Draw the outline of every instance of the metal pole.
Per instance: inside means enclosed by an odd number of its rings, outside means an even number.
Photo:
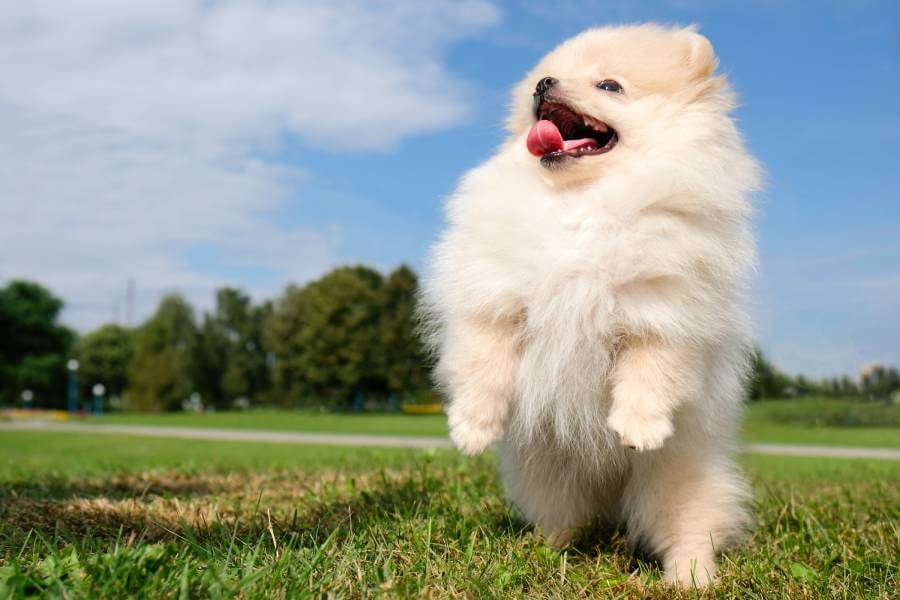
[[[98,416],[103,414],[103,409],[104,397],[106,389],[103,385],[98,383],[93,386],[92,390],[94,398],[92,413]]]
[[[73,415],[77,412],[78,393],[77,386],[77,368],[69,368],[68,389],[68,412]]]

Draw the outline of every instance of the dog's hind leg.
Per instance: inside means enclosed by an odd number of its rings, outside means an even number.
[[[501,461],[501,470],[508,497],[519,509],[527,521],[535,525],[537,531],[550,546],[559,549],[569,544],[580,528],[588,524],[596,517],[610,514],[608,498],[611,494],[600,493],[596,480],[587,473],[575,467],[562,455],[548,449],[538,452],[530,452],[502,444],[498,449]]]
[[[739,541],[749,526],[749,515],[746,509],[748,489],[727,452],[697,442],[696,437],[682,444],[676,437],[657,452],[634,454],[632,475],[625,489],[622,505],[631,543],[643,545],[662,559],[666,580],[688,586],[704,587],[716,578],[716,553]]]

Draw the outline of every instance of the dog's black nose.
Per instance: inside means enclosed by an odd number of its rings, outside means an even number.
[[[544,95],[549,89],[557,84],[558,80],[552,77],[543,77],[538,83],[535,90],[535,95]]]

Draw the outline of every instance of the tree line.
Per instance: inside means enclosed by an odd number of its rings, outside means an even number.
[[[35,406],[60,408],[66,405],[66,361],[74,357],[80,364],[77,374],[82,399],[96,382],[103,383],[110,395],[123,398],[127,409],[165,411],[180,409],[196,393],[204,405],[219,408],[264,404],[288,407],[317,406],[339,409],[379,403],[389,405],[429,398],[431,393],[430,368],[422,345],[416,334],[414,313],[419,281],[413,269],[403,265],[386,276],[366,266],[340,267],[304,286],[289,286],[279,298],[256,304],[241,290],[225,286],[217,291],[213,310],[199,316],[185,298],[175,293],[164,296],[153,314],[136,329],[109,323],[80,337],[58,322],[63,303],[47,289],[33,282],[13,281],[0,290],[0,331],[4,332],[0,350],[0,404],[16,404],[24,388],[33,391]]]
[[[192,395],[208,407],[222,409],[252,405],[292,407],[323,406],[334,410],[375,405],[396,406],[401,402],[432,398],[430,365],[416,331],[414,314],[419,282],[414,271],[405,265],[386,275],[365,266],[340,267],[303,286],[288,286],[278,298],[255,304],[245,292],[228,286],[217,290],[213,310],[199,315],[184,297],[173,293],[163,297],[152,316],[135,329],[109,323],[81,336],[58,321],[64,303],[37,282],[11,281],[0,292],[0,405],[17,405],[24,389],[33,391],[35,407],[60,408],[66,405],[67,360],[77,359],[80,398],[87,398],[94,383],[103,383],[111,397],[122,398],[127,409],[163,411],[180,410]],[[897,368],[877,366],[864,370],[857,380],[847,376],[818,381],[781,373],[759,351],[755,352],[749,399],[792,397],[806,394],[886,398],[900,389]]]
[[[894,393],[900,391],[900,373],[896,367],[879,364],[863,367],[857,379],[846,375],[814,380],[801,375],[792,376],[783,372],[766,359],[761,350],[756,349],[753,356],[749,394],[750,400],[789,398],[807,396],[851,397],[883,400],[891,398]]]

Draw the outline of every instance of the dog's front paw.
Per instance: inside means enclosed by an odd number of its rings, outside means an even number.
[[[646,451],[655,450],[661,447],[666,439],[672,435],[674,429],[670,418],[664,415],[653,415],[641,414],[635,411],[621,410],[614,409],[609,416],[607,422],[609,427],[619,435],[622,445],[640,451]]]
[[[501,437],[502,433],[502,427],[487,425],[468,422],[469,423],[461,423],[451,427],[450,432],[451,439],[456,447],[465,454],[472,455],[480,454]]]
[[[487,418],[483,415],[479,418],[460,415],[451,410],[449,415],[450,437],[456,447],[465,454],[472,455],[480,454],[503,436],[503,422],[498,420]]]

